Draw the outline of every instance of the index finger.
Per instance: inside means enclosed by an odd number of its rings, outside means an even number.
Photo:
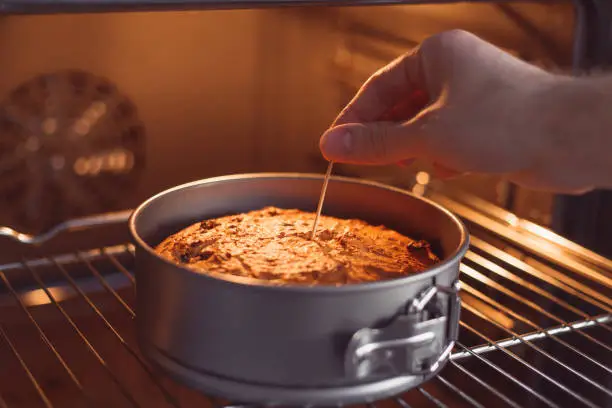
[[[380,120],[385,113],[392,110],[403,98],[407,98],[417,91],[425,90],[418,49],[399,57],[392,62],[375,73],[368,79],[349,103],[341,112],[331,127],[349,123],[365,123]]]

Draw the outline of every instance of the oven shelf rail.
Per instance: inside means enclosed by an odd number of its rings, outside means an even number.
[[[472,243],[461,267],[462,311],[459,339],[447,365],[440,375],[418,388],[388,401],[374,402],[370,406],[413,406],[610,407],[612,401],[612,262],[541,229],[536,228],[494,207],[489,207],[468,197],[434,195],[433,198],[461,216],[472,232]],[[111,401],[118,406],[250,406],[205,396],[177,384],[156,371],[139,354],[133,329],[135,282],[133,274],[134,248],[130,243],[54,256],[42,256],[0,266],[0,359],[6,360],[11,379],[19,377],[20,387],[8,387],[9,374],[0,370],[0,407],[24,406],[19,403],[26,393],[41,406],[52,407],[67,405],[48,383],[47,375],[34,356],[45,356],[46,364],[55,366],[54,376],[60,378],[72,401],[94,402]],[[104,336],[91,334],[92,323],[98,324]],[[99,370],[99,379],[92,383],[88,370]],[[78,351],[80,360],[73,356]]]

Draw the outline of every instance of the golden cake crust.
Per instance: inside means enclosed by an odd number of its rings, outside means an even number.
[[[338,285],[393,279],[423,271],[439,261],[425,241],[416,241],[383,226],[372,226],[360,220],[321,216],[316,239],[309,240],[315,214],[293,209],[279,209],[271,206],[261,209],[243,214],[221,217],[194,224],[167,238],[155,248],[156,252],[171,261],[182,264],[195,271],[212,275],[228,274],[264,280],[277,284]]]

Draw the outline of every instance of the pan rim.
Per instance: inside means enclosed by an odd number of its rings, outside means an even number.
[[[395,279],[338,286],[289,284],[279,285],[261,279],[239,277],[231,275],[223,276],[213,275],[197,271],[173,262],[159,255],[142,237],[137,230],[136,223],[139,215],[147,209],[152,203],[178,191],[200,187],[203,185],[252,179],[309,180],[323,180],[324,176],[316,173],[278,172],[262,172],[258,173],[242,173],[219,176],[192,181],[175,186],[162,191],[152,196],[140,204],[132,213],[128,222],[129,232],[137,246],[149,255],[173,268],[179,273],[185,273],[193,275],[219,283],[240,286],[252,290],[277,291],[299,293],[327,293],[331,294],[374,291],[423,280],[437,275],[462,259],[469,246],[469,233],[464,223],[454,214],[444,207],[427,198],[417,196],[406,190],[374,181],[357,178],[340,176],[332,176],[331,180],[374,187],[408,196],[414,199],[420,200],[434,207],[452,221],[459,231],[460,235],[460,242],[453,252],[439,263],[419,273]]]

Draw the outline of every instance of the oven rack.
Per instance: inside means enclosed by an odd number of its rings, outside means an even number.
[[[462,309],[459,340],[446,367],[439,376],[419,387],[395,398],[371,403],[369,407],[612,407],[612,262],[503,210],[470,196],[432,193],[431,197],[462,217],[472,232],[471,247],[461,267]],[[251,405],[205,396],[176,383],[151,367],[139,354],[133,325],[135,292],[135,280],[131,272],[134,261],[134,249],[129,243],[51,256],[39,256],[0,266],[0,407],[74,407],[78,406],[149,407],[246,407]]]

